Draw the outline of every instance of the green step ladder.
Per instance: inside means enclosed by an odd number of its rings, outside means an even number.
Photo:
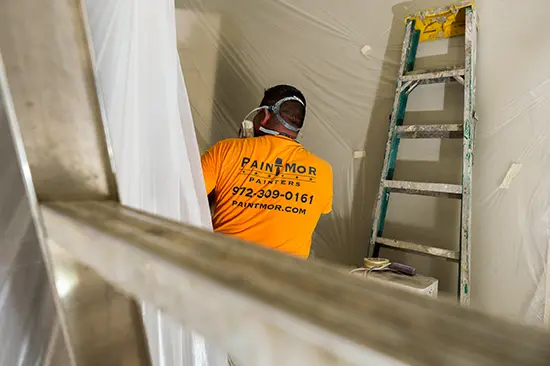
[[[471,196],[475,115],[474,110],[477,19],[472,0],[436,9],[430,9],[413,14],[406,18],[406,30],[404,39],[395,95],[389,127],[389,132],[378,195],[376,201],[368,257],[378,257],[381,247],[386,247],[440,258],[458,263],[458,297],[461,305],[468,305],[470,298],[470,266]],[[392,239],[383,236],[389,200],[391,191],[406,194],[442,197],[461,200],[461,222],[459,250],[455,251]],[[463,139],[462,181],[461,185],[399,181],[393,179],[399,143],[402,138],[438,139],[459,138]],[[418,85],[457,82],[464,86],[464,101],[463,124],[423,125],[403,125],[408,96]],[[463,67],[452,67],[436,70],[413,70],[419,42],[465,35],[465,62]]]

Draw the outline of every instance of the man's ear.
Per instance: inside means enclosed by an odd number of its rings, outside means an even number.
[[[271,118],[271,112],[269,110],[265,109],[264,108],[263,113],[264,113],[263,118],[260,122],[260,126],[264,126],[265,127],[268,123]]]

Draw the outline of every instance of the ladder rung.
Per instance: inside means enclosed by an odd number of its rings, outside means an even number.
[[[438,257],[446,259],[451,261],[458,262],[459,258],[459,252],[456,251],[422,245],[403,241],[399,241],[394,239],[383,238],[379,237],[380,238],[376,238],[376,243],[384,246],[400,250],[403,250],[420,254]]]
[[[450,78],[463,77],[465,74],[465,69],[462,67],[458,68],[446,69],[433,70],[417,71],[413,71],[402,76],[401,79],[403,81],[422,81],[443,82]]]
[[[384,180],[384,187],[388,188],[391,192],[396,192],[416,195],[437,196],[460,199],[462,196],[462,186],[458,185],[439,183],[428,183],[404,181],[388,180]]]
[[[401,138],[462,138],[463,134],[463,124],[443,124],[441,125],[413,125],[397,126],[396,130],[398,134]]]

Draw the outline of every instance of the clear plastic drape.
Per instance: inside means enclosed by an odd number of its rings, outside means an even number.
[[[174,3],[170,0],[122,0],[118,1],[100,0],[88,0],[86,4],[89,27],[91,31],[100,100],[108,127],[109,138],[113,149],[117,179],[122,203],[152,213],[207,229],[211,228],[209,209],[203,182],[198,149],[185,85],[176,46]],[[154,366],[208,366],[227,365],[227,357],[224,353],[212,348],[201,336],[186,329],[178,322],[149,305],[143,303],[142,312]]]

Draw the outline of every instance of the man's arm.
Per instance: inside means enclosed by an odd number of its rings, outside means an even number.
[[[206,189],[206,193],[208,196],[208,201],[212,207],[212,200],[215,196],[216,187],[220,173],[221,165],[223,158],[222,149],[222,145],[218,142],[204,153],[201,157],[202,173],[204,180],[204,185]]]
[[[332,210],[332,197],[331,197],[328,202],[328,203],[325,207],[325,209],[323,209],[322,214],[329,214]]]
[[[220,163],[219,160],[219,142],[213,146],[201,156],[201,162],[204,181],[207,195],[210,195],[214,190],[215,192],[216,184],[218,179]]]
[[[215,189],[218,178],[219,170],[219,146],[217,143],[201,156],[201,162],[206,191],[211,215],[213,217],[214,213],[215,203]]]
[[[327,187],[328,191],[327,197],[328,197],[326,205],[322,212],[323,214],[327,214],[331,212],[332,211],[333,191],[333,176],[332,169],[329,164],[329,179],[327,183]]]
[[[211,215],[213,218],[213,216],[215,212],[215,192],[213,191],[209,194],[208,195],[208,201]]]

